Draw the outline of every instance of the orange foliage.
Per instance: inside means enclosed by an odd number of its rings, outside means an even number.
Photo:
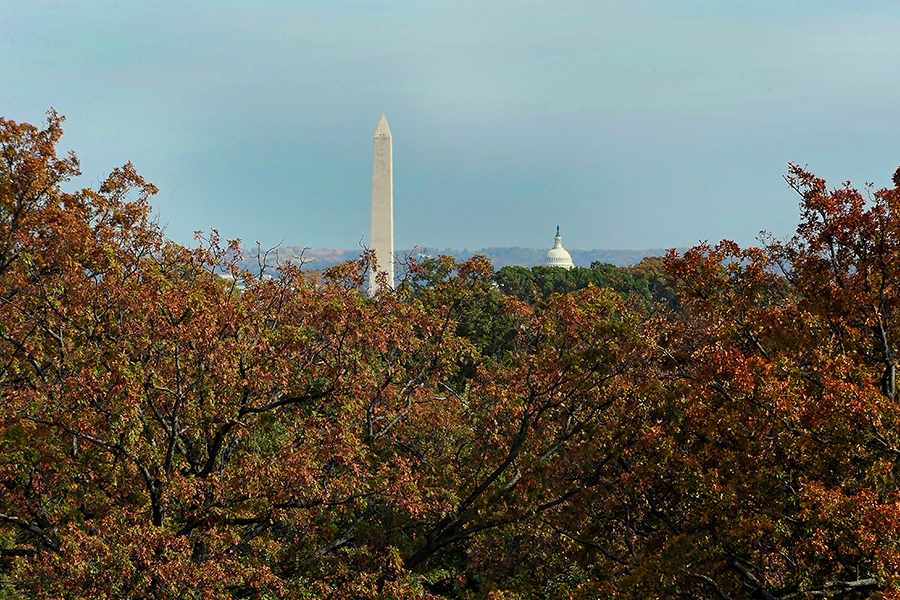
[[[371,298],[360,292],[370,254],[311,279],[298,265],[284,264],[273,278],[238,271],[239,244],[222,242],[214,232],[190,250],[168,241],[149,217],[148,198],[157,191],[126,164],[94,190],[61,191],[79,171],[75,156],[56,157],[62,119],[51,111],[43,129],[0,119],[0,535],[0,596],[27,598],[731,598],[898,597],[900,494],[894,468],[899,452],[894,354],[898,314],[898,188],[859,193],[848,185],[833,191],[806,171],[792,166],[787,181],[802,195],[802,223],[794,240],[744,250],[729,241],[667,257],[668,274],[679,288],[679,303],[667,295],[648,313],[611,290],[591,286],[529,305],[497,292],[487,260],[432,259],[407,264],[408,280]]]

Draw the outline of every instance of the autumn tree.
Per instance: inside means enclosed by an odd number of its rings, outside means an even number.
[[[896,421],[897,187],[861,194],[848,185],[835,190],[796,166],[787,180],[801,195],[802,222],[793,240],[745,250],[728,241],[667,257],[665,275],[649,260],[627,272],[601,266],[574,272],[494,271],[481,256],[461,263],[446,257],[409,262],[406,280],[369,298],[362,290],[370,254],[312,277],[300,265],[284,263],[268,278],[241,271],[240,246],[206,234],[192,250],[168,241],[149,217],[149,198],[156,192],[129,163],[93,189],[64,192],[78,174],[77,158],[55,154],[63,120],[51,111],[42,129],[0,118],[0,596],[16,598],[650,598],[897,598],[900,572]],[[658,310],[672,286],[679,290],[678,311]]]
[[[618,421],[632,422],[642,344],[635,316],[615,293],[592,288],[551,300],[538,310],[495,293],[489,263],[478,258],[431,272],[428,285],[404,286],[369,298],[360,292],[366,259],[330,270],[324,280],[310,281],[298,266],[285,264],[274,279],[238,271],[239,249],[209,235],[193,250],[172,244],[149,218],[148,198],[156,191],[127,164],[96,188],[63,193],[61,185],[78,174],[77,159],[56,157],[62,119],[51,113],[44,128],[0,120],[4,240],[0,305],[2,418],[0,425],[0,573],[5,591],[23,597],[158,598],[223,597],[430,597],[436,594],[523,590],[513,566],[495,556],[497,540],[529,542],[528,564],[540,564],[561,542],[546,520],[596,487],[620,443],[629,442]]]
[[[615,595],[623,597],[748,598],[899,597],[900,554],[895,543],[900,533],[900,492],[895,474],[897,409],[893,384],[895,293],[897,187],[862,194],[848,184],[833,190],[804,170],[792,165],[787,181],[800,193],[802,220],[794,239],[745,250],[730,242],[698,246],[681,256],[670,254],[666,265],[682,296],[683,318],[663,322],[654,332],[660,393],[651,402],[643,436],[622,455],[621,474],[572,531],[590,532],[584,543],[603,556],[601,572],[617,572]]]

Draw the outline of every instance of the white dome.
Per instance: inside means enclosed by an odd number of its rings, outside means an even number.
[[[575,266],[572,261],[571,256],[562,246],[561,241],[561,237],[559,234],[559,227],[557,227],[557,232],[554,241],[554,246],[547,253],[544,262],[544,266],[553,267],[559,267],[567,269],[571,269]]]

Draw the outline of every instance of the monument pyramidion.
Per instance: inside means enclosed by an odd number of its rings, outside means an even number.
[[[385,117],[383,113],[374,136],[374,152],[372,198],[372,220],[371,247],[374,252],[378,270],[371,268],[369,276],[369,294],[378,292],[379,283],[376,279],[378,273],[386,273],[386,284],[392,288],[394,284],[393,214],[392,149],[392,137]]]

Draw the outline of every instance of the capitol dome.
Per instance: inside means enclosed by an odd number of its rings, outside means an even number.
[[[561,241],[561,237],[559,233],[559,226],[557,226],[557,231],[554,240],[554,246],[547,253],[544,262],[544,266],[553,267],[560,267],[568,270],[574,267],[570,254],[562,246]]]

